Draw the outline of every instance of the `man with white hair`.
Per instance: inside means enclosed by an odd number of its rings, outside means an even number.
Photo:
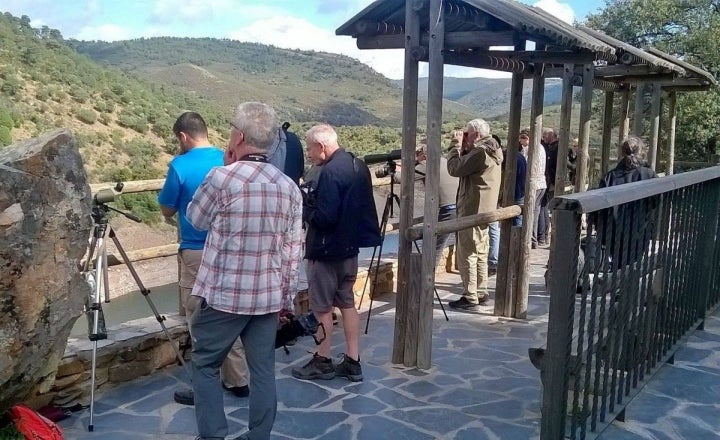
[[[190,319],[192,331],[192,374],[196,416],[200,439],[224,439],[228,433],[218,368],[239,336],[244,346],[250,379],[248,432],[239,438],[256,439],[269,439],[276,415],[275,358],[274,345],[279,313],[282,309],[290,310],[296,293],[302,243],[302,196],[297,185],[279,169],[267,162],[267,154],[276,137],[277,118],[272,108],[262,103],[249,102],[238,105],[232,119],[228,146],[224,156],[225,166],[214,168],[199,187],[187,209],[188,220],[197,230],[209,230],[191,301],[198,303]]]
[[[447,161],[448,172],[452,176],[459,177],[459,183],[457,203],[457,214],[458,218],[496,210],[500,190],[503,154],[498,142],[491,137],[489,124],[481,118],[468,122],[462,144],[450,151]],[[449,307],[466,310],[476,310],[490,298],[487,289],[489,244],[488,225],[486,224],[458,231],[458,264],[463,284],[463,293],[461,299],[449,302]]]
[[[306,133],[306,147],[308,159],[316,166],[321,166],[314,190],[305,198],[303,218],[307,225],[306,253],[307,265],[308,291],[311,309],[322,326],[316,336],[321,342],[316,353],[304,366],[292,370],[292,376],[304,380],[328,380],[338,376],[354,381],[363,381],[359,350],[359,317],[355,308],[353,286],[357,276],[359,247],[379,246],[381,240],[370,174],[365,163],[339,147],[336,131],[325,123],[313,127]],[[332,309],[337,306],[341,312],[347,351],[342,355],[339,363],[333,364],[331,356],[333,324]]]

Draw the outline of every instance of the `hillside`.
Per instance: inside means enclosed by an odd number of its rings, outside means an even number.
[[[29,17],[18,18],[3,13],[0,17],[0,146],[37,136],[45,131],[58,127],[69,127],[76,136],[91,181],[143,179],[161,177],[176,147],[170,127],[183,108],[195,108],[204,113],[210,124],[220,124],[224,116],[208,104],[207,100],[186,93],[159,88],[130,74],[102,67],[65,45],[61,33],[48,28],[32,29]],[[221,139],[214,132],[213,139]]]
[[[342,55],[320,52],[283,49],[260,44],[208,38],[179,38],[162,37],[110,43],[69,41],[70,46],[99,63],[135,73],[163,85],[177,87],[213,101],[219,109],[231,108],[241,99],[249,98],[269,103],[287,120],[301,122],[324,121],[336,126],[372,125],[386,127],[400,127],[402,112],[402,90],[397,84],[356,60]],[[468,114],[466,108],[449,103],[447,119],[466,118]]]
[[[461,78],[445,77],[443,84],[443,97],[447,100],[467,108],[477,117],[491,118],[506,114],[509,110],[511,83],[509,78],[505,79],[476,77],[477,78]],[[560,102],[562,91],[561,87],[562,83],[560,79],[548,79],[546,82],[544,104],[550,106]],[[523,89],[523,108],[530,108],[532,89],[532,80],[526,80]],[[419,78],[419,93],[422,98],[427,96],[428,78]],[[402,87],[403,80],[397,80],[398,87]]]

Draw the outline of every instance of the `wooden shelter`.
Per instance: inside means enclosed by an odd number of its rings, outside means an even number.
[[[581,86],[580,155],[575,188],[585,189],[593,88],[598,88],[611,93],[623,91],[623,103],[628,102],[631,78],[655,75],[667,84],[686,78],[693,86],[709,78],[666,57],[651,55],[590,29],[572,26],[540,9],[510,0],[377,0],[337,29],[336,34],[355,37],[360,49],[405,49],[404,66],[402,167],[409,170],[414,166],[416,142],[419,62],[429,62],[427,109],[427,172],[423,225],[413,226],[414,185],[412,173],[402,173],[396,326],[392,362],[424,368],[430,365],[436,234],[454,231],[502,219],[500,251],[495,300],[495,315],[522,318],[526,317],[529,282],[529,259],[532,221],[523,222],[523,227],[511,227],[510,219],[520,212],[520,206],[513,206],[512,191],[505,191],[502,207],[495,211],[438,223],[438,190],[441,137],[444,64],[490,69],[512,73],[507,145],[518,145],[524,79],[533,78],[530,145],[538,146],[541,135],[545,77],[563,77],[563,86],[558,158],[565,159],[569,148],[573,86]],[[507,148],[504,187],[513,189],[516,178],[517,148]],[[532,218],[535,192],[527,173],[524,218]],[[559,162],[554,194],[563,194],[567,185],[567,169]],[[612,98],[605,111],[604,150],[609,151]],[[423,239],[423,255],[412,253],[412,240]],[[531,165],[535,159],[535,148],[530,148],[528,161]],[[609,153],[603,163],[608,167]],[[627,113],[622,121],[627,124]]]

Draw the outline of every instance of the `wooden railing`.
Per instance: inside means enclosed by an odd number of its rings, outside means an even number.
[[[720,166],[671,176],[559,197],[554,200],[552,217],[554,233],[549,264],[548,291],[550,295],[547,344],[543,357],[534,361],[540,369],[543,385],[541,439],[582,438],[599,433],[616,418],[623,420],[626,405],[652,377],[662,364],[670,360],[685,336],[703,323],[705,317],[720,301],[720,221]],[[581,239],[583,217],[587,219],[587,235]]]

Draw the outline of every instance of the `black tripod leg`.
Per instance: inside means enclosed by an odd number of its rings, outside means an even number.
[[[110,228],[109,235],[121,255],[133,278],[154,314],[156,319],[160,324],[165,335],[171,343],[180,362],[188,374],[191,380],[192,376],[191,371],[179,350],[179,346],[172,337],[164,323],[166,317],[160,314],[149,296],[150,291],[145,287],[122,246],[112,228]]]
[[[377,249],[377,245],[376,247],[374,247],[372,256],[370,262],[368,271],[368,275],[366,278],[361,296],[357,309],[360,310],[366,291],[367,287],[370,277],[370,268],[373,266],[375,259]]]
[[[375,260],[375,266],[374,277],[372,287],[370,294],[370,301],[366,323],[365,334],[369,333],[368,332],[370,319],[374,299],[373,295],[376,291],[379,268],[384,240],[384,229],[381,236],[382,237],[377,260]],[[368,277],[370,277],[372,262],[371,260],[371,265],[368,270]]]
[[[433,286],[436,297],[437,300],[440,306],[446,320],[447,321],[449,321],[449,318],[445,310],[437,289],[436,286]],[[413,241],[413,242],[418,253],[422,253],[421,252],[417,243],[417,241]]]

